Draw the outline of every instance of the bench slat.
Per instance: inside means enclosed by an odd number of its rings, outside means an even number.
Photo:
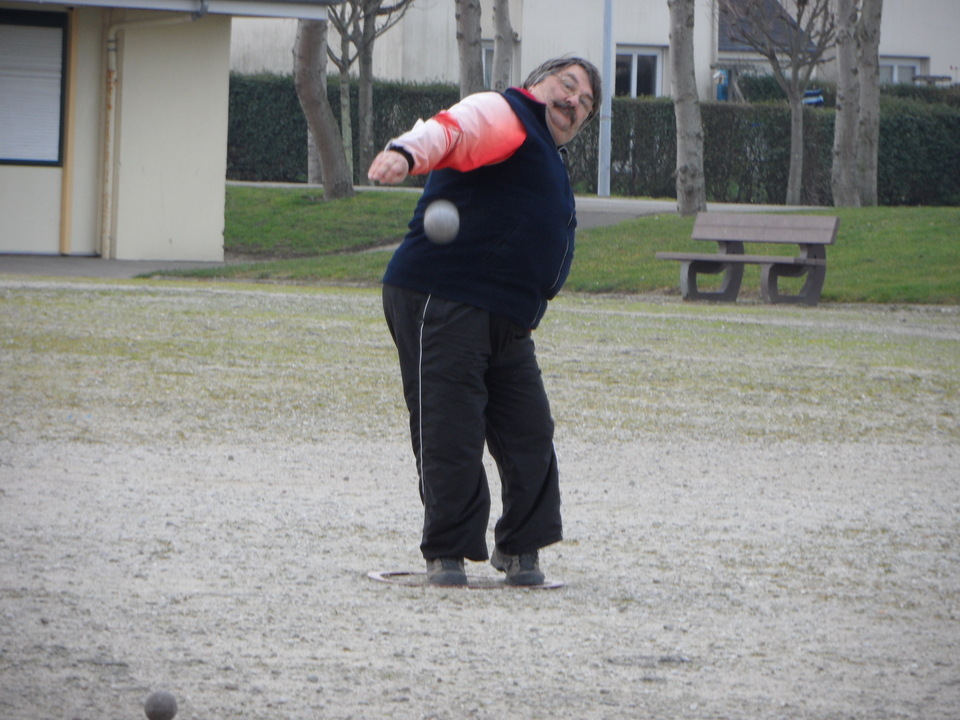
[[[658,259],[680,261],[700,261],[741,264],[780,264],[814,266],[826,266],[826,259],[804,258],[796,256],[769,256],[737,254],[699,253],[665,252],[657,252],[654,256]]]
[[[698,214],[692,234],[692,239],[706,241],[734,241],[774,243],[830,245],[835,242],[840,218],[833,216],[816,216],[788,215],[753,213],[717,213],[703,212]]]

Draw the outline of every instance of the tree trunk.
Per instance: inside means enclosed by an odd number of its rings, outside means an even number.
[[[509,13],[509,0],[496,0],[494,7],[494,20],[495,28],[493,62],[491,88],[498,92],[504,92],[510,85],[514,51],[514,35]]]
[[[353,129],[350,96],[350,78],[349,69],[350,41],[347,35],[341,35],[341,58],[344,62],[340,66],[340,85],[339,90],[340,112],[340,125],[345,159],[350,177],[354,177],[353,148]]]
[[[693,39],[695,0],[668,0],[671,20],[670,51],[674,106],[676,120],[677,148],[676,186],[678,211],[680,215],[691,215],[706,209],[705,179],[703,169],[703,132],[695,73]]]
[[[804,144],[803,129],[804,125],[802,95],[798,92],[789,97],[791,122],[790,155],[787,191],[785,202],[788,205],[801,205],[801,198],[804,155]]]
[[[836,95],[836,109],[831,180],[834,207],[860,207],[860,194],[857,181],[857,152],[860,98],[860,87],[858,69],[858,55],[856,31],[858,10],[856,0],[837,0],[837,10],[838,30],[836,42],[838,75]]]
[[[482,59],[481,26],[480,27],[481,8],[479,0],[456,0],[457,37],[459,52],[460,86],[461,98],[484,89]]]
[[[308,184],[322,184],[322,162],[317,144],[313,134],[308,127],[307,132],[307,166],[308,168],[307,179]],[[320,83],[319,92],[322,96],[326,97],[327,89],[327,78],[325,72],[320,72],[318,79]],[[294,67],[296,70],[297,56],[297,50],[295,46],[293,51]]]
[[[860,104],[857,155],[857,172],[861,206],[874,206],[878,205],[877,176],[880,114],[879,103],[880,92],[879,75],[879,52],[882,0],[862,0],[861,18],[858,28],[858,34],[860,49]]]
[[[371,13],[364,17],[362,33],[363,41],[359,53],[359,96],[358,100],[359,138],[359,155],[361,168],[368,168],[372,162],[376,152],[374,145],[373,106],[373,56],[374,40],[376,36],[376,15]],[[369,184],[365,173],[361,173],[362,181]]]
[[[308,138],[307,148],[308,160],[308,184],[322,184],[322,160],[312,132],[308,130],[307,134]]]
[[[321,156],[323,188],[325,200],[333,200],[351,196],[354,192],[352,178],[348,171],[341,138],[337,124],[325,92],[323,78],[326,61],[326,22],[312,20],[299,20],[294,55],[294,85],[310,131],[313,135]]]

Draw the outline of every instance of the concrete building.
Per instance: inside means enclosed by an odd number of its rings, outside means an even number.
[[[940,83],[960,81],[960,51],[954,37],[960,25],[960,0],[884,0],[881,34],[882,81],[889,82],[913,82],[916,77],[937,78]],[[584,56],[600,65],[602,58],[604,0],[510,0],[510,16],[516,35],[514,83],[521,81],[529,71],[546,58],[570,53]],[[374,62],[374,75],[380,79],[459,82],[454,0],[415,0],[402,22],[376,42]],[[612,0],[617,95],[669,95],[669,11],[666,0]],[[293,21],[236,20],[231,55],[231,69],[244,73],[270,72],[287,75],[292,72],[292,50],[296,27]],[[720,47],[717,0],[697,2],[694,42],[701,99],[716,99],[716,69],[728,64],[764,66],[759,56]],[[481,0],[485,66],[489,67],[493,50],[493,0]],[[820,75],[826,79],[833,77],[829,64]],[[791,0],[783,0],[789,11]]]
[[[107,258],[206,261],[222,261],[231,26],[233,15],[326,18],[326,7],[337,0],[84,0],[63,4],[0,0],[0,253],[87,255]]]

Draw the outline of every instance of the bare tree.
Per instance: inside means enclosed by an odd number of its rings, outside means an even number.
[[[297,94],[306,119],[309,131],[321,156],[321,172],[325,200],[333,200],[354,195],[352,177],[348,169],[341,136],[326,94],[326,66],[327,22],[314,20],[299,20],[294,52],[294,82]]]
[[[861,206],[874,206],[878,204],[877,177],[880,111],[879,52],[882,0],[861,0],[861,15],[857,33],[860,55],[860,89],[859,120],[857,140],[857,172]]]
[[[346,2],[328,9],[329,22],[336,31],[339,39],[339,51],[335,52],[328,45],[327,54],[338,70],[340,80],[339,87],[340,123],[342,140],[349,173],[354,177],[353,156],[353,129],[350,96],[350,79],[349,70],[356,57],[351,51],[351,33],[359,35],[359,26],[362,10],[358,2]]]
[[[368,167],[375,153],[373,146],[373,51],[376,39],[393,27],[402,19],[413,0],[347,0],[338,6],[331,6],[328,10],[330,22],[340,38],[338,53],[328,47],[328,55],[338,70],[340,78],[340,93],[341,126],[345,153],[352,177],[353,173],[353,124],[350,101],[350,67],[358,61],[359,96],[358,101],[360,160],[361,167]]]
[[[780,2],[773,0],[720,0],[720,9],[729,24],[732,39],[749,47],[767,60],[778,84],[788,97],[791,113],[791,143],[786,204],[797,204],[801,202],[803,163],[803,99],[814,69],[827,59],[825,54],[833,45],[835,34],[835,19],[832,10],[833,0],[789,0],[795,11],[795,17],[790,15]]]
[[[510,85],[515,43],[516,38],[511,23],[509,12],[509,0],[495,0],[494,9],[494,23],[495,27],[493,61],[491,89],[500,92],[505,91]]]
[[[696,82],[693,40],[695,0],[668,0],[671,21],[670,46],[672,89],[676,121],[677,147],[676,187],[678,211],[681,215],[690,215],[706,209],[705,179],[703,169],[703,133],[699,101]]]
[[[369,167],[378,149],[374,147],[373,72],[373,53],[375,41],[401,21],[414,0],[364,0],[364,15],[360,43],[358,47],[359,65],[359,88],[358,111],[360,126],[360,164],[363,169]],[[369,182],[363,172],[362,177],[364,182]]]
[[[857,154],[860,96],[857,31],[858,21],[858,0],[837,0],[837,28],[836,44],[837,52],[837,68],[836,111],[831,179],[833,202],[836,207],[856,207],[860,205],[860,196],[857,179]]]
[[[457,37],[459,50],[460,90],[461,98],[484,89],[482,59],[481,27],[480,23],[481,13],[480,0],[456,0]]]

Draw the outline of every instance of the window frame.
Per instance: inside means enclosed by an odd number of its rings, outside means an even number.
[[[879,65],[881,77],[885,68],[889,68],[891,73],[891,78],[890,82],[885,82],[881,79],[881,85],[915,84],[915,78],[919,76],[925,75],[924,68],[929,59],[920,57],[910,56],[881,56],[879,59]],[[905,67],[910,67],[913,71],[913,76],[907,80],[903,80],[899,78],[900,70]]]
[[[642,97],[662,97],[664,93],[663,87],[664,81],[664,68],[665,48],[657,46],[626,44],[618,44],[615,50],[616,59],[628,55],[630,56],[630,96],[622,95],[616,96],[633,98]],[[651,95],[637,95],[638,57],[652,57],[655,61],[653,77],[654,91]],[[613,91],[616,92],[616,84]]]
[[[67,52],[69,15],[65,12],[52,12],[8,9],[0,8],[0,25],[28,27],[52,28],[60,30],[60,55],[58,109],[55,158],[8,157],[0,155],[0,165],[62,167],[64,157],[65,111],[67,80]],[[50,137],[49,142],[55,141]]]

